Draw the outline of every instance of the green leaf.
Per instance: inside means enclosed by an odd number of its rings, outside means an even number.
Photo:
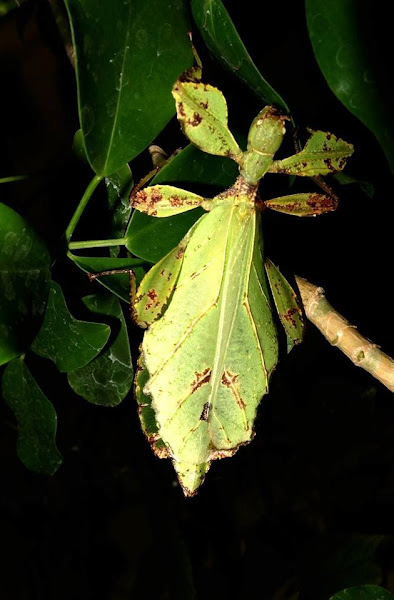
[[[254,263],[258,258],[255,245],[257,226],[255,203],[256,188],[247,188],[241,180],[232,189],[212,200],[213,208],[199,220],[191,231],[183,258],[183,263],[167,308],[160,318],[154,321],[145,334],[142,346],[143,357],[149,378],[141,390],[143,395],[150,395],[158,430],[157,435],[167,447],[167,453],[173,457],[173,463],[185,495],[195,495],[213,460],[233,455],[241,445],[250,441],[253,435],[253,425],[258,404],[268,388],[268,379],[277,361],[277,341],[271,311],[259,277],[261,271]],[[157,290],[161,272],[156,269],[147,287],[143,281],[137,293],[136,302],[151,284]]]
[[[56,472],[62,461],[62,456],[58,450],[55,442],[57,423],[57,417],[53,406],[40,389],[22,359],[15,359],[8,364],[3,373],[2,386],[3,397],[14,413],[18,423],[18,429],[17,452],[20,459],[26,467],[35,472],[51,475]]]
[[[111,228],[109,232],[109,237],[114,239],[123,238],[131,213],[130,196],[131,190],[133,186],[133,179],[130,167],[126,164],[116,172],[105,178],[105,183],[107,191],[108,208],[111,214],[112,224]],[[120,247],[110,247],[110,253],[111,257],[117,257],[119,253]]]
[[[325,175],[340,171],[345,167],[347,160],[352,154],[354,149],[352,144],[350,144],[330,133],[319,131],[310,131],[311,135],[304,147],[301,151],[296,154],[282,160],[275,160],[268,172],[284,173],[290,175],[313,177],[319,175]]]
[[[88,163],[88,161],[85,148],[83,134],[81,129],[78,129],[75,134],[73,140],[72,147],[72,151],[76,158],[82,162]]]
[[[388,590],[378,586],[370,585],[364,585],[362,586],[358,586],[345,589],[337,593],[330,598],[330,600],[394,600],[394,595]]]
[[[69,13],[76,55],[79,113],[89,163],[98,175],[109,175],[121,168],[141,152],[158,134],[174,114],[174,108],[170,89],[180,73],[192,65],[193,57],[187,33],[190,29],[186,0],[174,0],[170,3],[159,0],[113,0],[109,2],[98,2],[94,0],[66,0],[66,6]]]
[[[177,245],[191,227],[204,213],[200,208],[192,211],[163,219],[152,217],[138,211],[134,211],[126,233],[126,248],[134,254],[154,264]],[[192,145],[189,145],[166,164],[152,180],[152,184],[158,184],[164,182],[181,182],[187,185],[196,184],[201,184],[217,186],[221,188],[229,187],[237,177],[239,167],[232,161],[204,153]]]
[[[28,348],[37,332],[43,317],[49,289],[50,271],[50,256],[44,244],[30,225],[19,215],[6,205],[0,203],[0,365],[5,363],[21,354]]]
[[[295,292],[276,266],[267,258],[265,265],[267,275],[272,294],[279,317],[285,331],[287,339],[287,350],[289,353],[294,346],[302,342],[303,336],[304,324],[302,311]]]
[[[366,17],[363,30],[363,19],[360,19],[360,8],[357,2],[345,2],[341,0],[306,0],[306,12],[309,35],[318,64],[330,88],[340,101],[373,132],[383,149],[393,172],[394,170],[394,123],[391,104],[384,99],[387,92],[386,82],[379,81],[366,36],[369,21]],[[385,61],[386,57],[381,51],[381,60]],[[378,40],[374,40],[378,49],[379,45]],[[366,5],[362,10],[368,11]]]
[[[75,263],[78,267],[87,273],[94,274],[104,271],[117,270],[132,270],[135,276],[137,286],[145,275],[144,262],[140,259],[128,258],[93,257],[77,256],[70,253],[68,255]],[[130,276],[126,273],[120,273],[118,274],[99,277],[95,280],[112,292],[121,299],[128,303],[130,302]]]
[[[221,0],[192,0],[191,5],[194,19],[208,48],[222,64],[245,83],[250,89],[254,91],[263,103],[276,105],[282,108],[285,112],[290,113],[287,105],[278,93],[271,87],[258,70],[247,51],[230,17]]]
[[[120,320],[120,327],[119,332],[110,346],[97,357],[86,365],[68,374],[68,381],[73,390],[89,402],[104,406],[117,406],[125,397],[131,388],[133,380],[133,370],[126,324],[119,302],[114,296],[93,295],[83,298],[84,303],[92,312],[102,315],[106,315]]]
[[[81,321],[74,318],[68,311],[61,288],[56,282],[51,282],[50,291],[44,321],[40,330],[31,347],[34,352],[40,356],[51,359],[62,373],[74,370],[83,366],[93,359],[101,350],[105,344],[110,334],[110,329],[106,324]]]
[[[230,157],[239,163],[242,156],[242,152],[228,127],[228,114],[226,101],[221,91],[208,84],[179,81],[174,85],[172,93],[176,102],[177,116],[184,133],[194,145],[205,152],[213,155]]]

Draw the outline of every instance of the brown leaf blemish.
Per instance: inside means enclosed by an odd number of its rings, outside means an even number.
[[[207,367],[201,373],[195,372],[195,380],[192,382],[191,387],[191,393],[193,393],[203,385],[207,383],[209,383],[211,376],[211,368]]]

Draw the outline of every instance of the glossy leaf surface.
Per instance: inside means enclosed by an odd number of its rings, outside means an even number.
[[[388,590],[378,586],[370,585],[364,585],[362,586],[357,586],[345,589],[337,593],[329,599],[331,600],[394,600],[394,595]]]
[[[337,0],[306,0],[306,12],[309,35],[318,64],[330,88],[340,101],[374,133],[385,153],[392,170],[394,170],[394,122],[391,105],[385,100],[386,90],[386,81],[379,80],[377,68],[372,60],[379,47],[379,40],[375,41],[374,52],[371,52],[367,39],[368,27],[370,27],[370,8],[367,4]],[[381,50],[380,58],[383,62],[386,57]]]
[[[67,308],[61,287],[52,281],[44,320],[41,328],[31,347],[34,352],[42,357],[51,359],[62,373],[74,370],[83,366],[93,359],[101,350],[105,344],[110,334],[110,329],[106,324],[81,321],[74,318]]]
[[[18,356],[26,350],[37,332],[43,317],[49,289],[50,271],[50,257],[45,245],[40,239],[34,230],[21,216],[6,205],[0,203],[0,365]]]
[[[3,374],[2,383],[2,393],[5,400],[12,410],[17,420],[18,426],[17,452],[20,459],[26,467],[35,472],[52,475],[58,468],[62,461],[62,456],[58,450],[55,442],[57,423],[57,416],[53,406],[40,389],[23,360],[15,359],[8,364]]]
[[[75,392],[91,403],[106,406],[116,406],[123,400],[131,388],[133,380],[133,369],[130,352],[126,323],[119,302],[113,295],[91,295],[83,299],[86,306],[93,312],[97,314],[109,316],[119,320],[119,331],[110,346],[86,365],[68,374],[68,381]]]
[[[175,112],[170,92],[173,84],[180,73],[192,65],[193,57],[187,33],[190,29],[187,11],[187,3],[183,0],[173,0],[169,3],[155,0],[148,3],[143,0],[114,0],[110,2],[97,2],[93,0],[65,0],[70,18],[76,54],[79,112],[88,160],[94,171],[99,175],[108,175],[115,172],[141,152],[160,132]]]
[[[221,0],[192,0],[191,5],[194,19],[208,48],[219,61],[236,76],[240,78],[248,87],[254,91],[262,102],[268,104],[274,104],[280,107],[288,114],[289,110],[286,104],[279,94],[269,85],[257,68],[244,45],[228,13]]]
[[[133,186],[133,178],[130,168],[127,164],[111,175],[105,178],[105,184],[107,192],[107,200],[108,206],[111,216],[111,227],[108,234],[111,239],[123,238],[127,224],[129,220],[131,212],[130,199],[130,193]],[[110,247],[110,256],[114,257],[118,256],[120,247]]]

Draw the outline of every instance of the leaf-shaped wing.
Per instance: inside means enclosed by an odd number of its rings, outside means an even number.
[[[186,248],[189,240],[196,226],[199,221],[196,222],[178,245],[178,246],[169,253],[151,268],[142,280],[136,294],[132,307],[132,313],[134,319],[138,325],[145,328],[159,318],[165,309],[176,284],[182,264]]]
[[[348,143],[332,134],[321,131],[313,131],[303,150],[296,154],[282,160],[278,160],[273,163],[269,170],[271,172],[277,172],[292,175],[312,177],[319,175],[326,175],[335,172],[340,171],[344,168],[348,158],[352,155],[354,149],[352,144]]]
[[[185,134],[191,142],[206,153],[222,156],[228,156],[237,161],[241,159],[242,152],[233,136],[228,128],[227,119],[227,103],[221,91],[208,84],[178,81],[174,85],[172,93],[176,102],[177,117]]]
[[[186,495],[193,495],[201,484],[212,460],[232,455],[240,445],[251,440],[257,407],[267,388],[268,376],[276,361],[276,340],[273,333],[271,364],[267,367],[262,349],[264,334],[274,331],[271,313],[256,270],[252,268],[254,249],[256,217],[253,203],[236,204],[232,201],[218,203],[211,212],[200,219],[187,246],[177,285],[169,306],[162,318],[154,322],[145,335],[142,347],[143,359],[150,376],[142,392],[151,396],[159,435],[172,457],[177,474]]]

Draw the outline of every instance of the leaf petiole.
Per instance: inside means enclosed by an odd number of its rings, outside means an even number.
[[[126,245],[126,238],[117,238],[119,239],[97,240],[89,240],[85,241],[69,242],[68,246],[70,250],[84,249],[91,248],[108,247],[112,247],[120,245]]]
[[[94,191],[103,178],[103,176],[95,175],[87,187],[73,215],[65,232],[66,241],[69,242],[81,216],[88,202]],[[87,247],[93,247],[91,246],[84,246]]]

